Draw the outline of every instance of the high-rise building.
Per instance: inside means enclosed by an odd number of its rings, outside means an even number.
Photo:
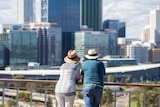
[[[145,42],[150,42],[150,25],[145,25],[147,26],[143,27],[142,32],[142,41]]]
[[[61,27],[63,32],[73,32],[77,30],[79,30],[80,26],[80,0],[41,0],[41,21],[43,22],[58,23],[58,26]]]
[[[54,23],[58,23],[58,26],[62,28],[62,57],[64,57],[69,49],[74,49],[74,33],[75,31],[79,31],[80,27],[80,0],[41,0],[41,21],[44,22]]]
[[[159,44],[160,46],[160,7],[157,7],[157,8],[150,11],[150,42],[152,43],[156,43],[158,45]]]
[[[81,57],[81,61],[85,60],[84,59],[84,55],[87,54],[88,50],[91,48],[95,48],[99,54],[101,58],[102,57],[103,57],[107,55],[115,55],[116,51],[116,43],[115,45],[116,38],[114,33],[110,32],[106,33],[107,32],[95,31],[77,31],[79,32],[75,32],[75,49],[77,52],[77,54]]]
[[[35,22],[36,18],[35,20],[36,13],[35,12],[35,8],[36,4],[35,6],[35,0],[18,0],[17,3],[17,16],[18,14],[17,22],[20,24],[32,22]]]
[[[0,46],[3,46],[4,48],[4,66],[11,65],[9,66],[22,65],[27,65],[29,61],[30,62],[36,62],[37,60],[37,37],[35,31],[31,30],[14,30],[8,33],[4,33],[0,34]]]
[[[4,59],[4,64],[5,66],[10,65],[25,65],[29,63],[27,62],[37,62],[41,65],[61,65],[62,55],[61,56],[62,52],[62,32],[61,28],[57,27],[57,23],[30,23],[28,24],[8,25],[5,26],[4,24],[3,29],[5,29],[5,31],[1,34],[0,35],[0,68],[1,66],[1,59],[5,58]],[[2,52],[1,54],[1,49],[3,51],[4,48],[4,57]],[[3,46],[2,49],[1,48],[1,46]],[[7,30],[8,30],[7,33],[6,30]]]
[[[38,34],[37,33],[38,37],[38,62],[42,65],[54,65],[58,66],[61,65],[62,60],[61,56],[62,58],[62,29],[58,27],[52,23],[45,23],[37,25],[36,25],[38,29],[37,28]],[[41,27],[42,26],[44,27]]]
[[[148,61],[152,63],[159,63],[160,61],[160,48],[150,48],[148,51]]]
[[[132,44],[128,45],[127,46],[127,57],[137,59],[135,60],[139,63],[146,63],[148,60],[148,46],[146,46],[140,42],[132,42]]]
[[[87,28],[92,28],[94,32],[95,31],[100,31],[102,28],[102,0],[79,0],[81,1],[80,8],[81,11],[80,22],[81,20],[80,24],[82,25],[86,25],[89,27]]]
[[[74,49],[74,33],[75,31],[79,31],[81,26],[83,25],[87,25],[89,28],[93,28],[93,30],[99,30],[101,29],[102,17],[102,0],[41,0],[41,21],[43,22],[58,23],[58,26],[62,28],[62,57],[64,57],[69,49]]]
[[[125,38],[125,26],[126,28],[125,22],[119,22],[119,20],[105,20],[103,23],[103,29],[105,30],[106,29],[110,29],[118,31],[117,32],[117,37],[120,37]]]

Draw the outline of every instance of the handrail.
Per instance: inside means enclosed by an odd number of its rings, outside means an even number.
[[[4,83],[2,84],[9,83],[28,83],[26,82],[30,83],[43,84],[47,83],[52,84],[56,84],[57,82],[57,80],[38,80],[22,79],[0,79],[0,83]],[[160,84],[154,84],[148,83],[142,84],[144,83],[120,83],[108,82],[104,82],[104,86],[125,86],[140,87],[158,87],[159,89],[160,85]],[[125,90],[123,91],[119,90],[115,91],[113,91],[113,95],[116,96],[117,96],[118,91],[119,92],[122,92],[122,96],[124,91],[125,93],[128,93],[127,96],[124,97],[128,98],[128,107],[130,107],[131,103],[131,93],[135,93],[134,92]],[[119,103],[117,102],[119,102],[117,98],[115,97],[113,97],[113,103],[114,107],[118,107],[117,103],[118,105]],[[44,88],[45,92],[44,102],[45,102],[44,104],[45,106],[46,107],[46,101],[47,100],[46,91],[49,89]],[[4,107],[5,96],[3,93],[2,99],[2,103],[3,107]],[[144,93],[144,102],[146,102],[146,98],[145,95],[146,97],[146,92],[136,92],[137,93]],[[32,89],[31,91],[31,98],[30,105],[32,105],[33,93]],[[157,94],[159,95],[158,98],[160,102],[160,98],[159,92],[147,92],[148,93],[152,93]],[[18,97],[20,96],[17,96],[16,97],[16,102],[18,106],[18,100],[19,102]],[[5,92],[5,84],[2,89],[3,92]],[[19,91],[20,93],[19,88],[15,89],[17,90],[17,95],[18,95],[18,93]],[[146,107],[146,103],[144,103],[143,106]],[[81,81],[80,83],[77,84],[82,85]],[[159,101],[158,103],[158,105],[160,105],[159,103],[160,103]],[[81,89],[80,91],[82,91]]]
[[[136,86],[147,87],[160,87],[160,84],[156,84],[142,83],[116,83],[112,82],[114,83],[110,82],[104,82],[104,85],[121,86],[133,86],[138,87]],[[19,82],[17,83],[21,82],[19,83],[23,82],[21,83],[25,82],[40,83],[47,83],[56,84],[57,82],[57,80],[36,80],[22,79],[0,79],[0,82],[16,82],[14,83]],[[77,84],[81,84],[83,83],[79,83]]]
[[[137,86],[146,87],[160,87],[160,84],[156,84],[144,83],[112,83],[104,82],[104,85],[108,85],[119,86],[132,86],[139,87]]]

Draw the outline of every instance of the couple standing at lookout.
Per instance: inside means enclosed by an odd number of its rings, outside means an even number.
[[[86,107],[99,107],[99,106],[101,103],[102,96],[103,90],[103,77],[105,74],[105,68],[103,63],[97,60],[98,56],[97,51],[94,49],[89,49],[87,55],[85,55],[86,60],[82,63],[82,68],[81,68],[81,64],[79,63],[80,59],[75,50],[69,50],[67,55],[64,59],[64,62],[66,62],[62,64],[60,68],[60,76],[55,88],[56,102],[57,100],[58,106],[59,107],[73,107],[74,102],[76,93],[76,82],[77,82],[81,79],[83,83],[83,96],[85,103]]]

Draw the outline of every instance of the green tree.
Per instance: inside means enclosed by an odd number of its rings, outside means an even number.
[[[15,87],[19,87],[25,89],[26,87],[26,83],[15,83]],[[17,75],[13,77],[15,78],[13,79],[26,79],[24,75]]]
[[[145,103],[146,106],[147,104],[147,107],[157,107],[158,105],[158,94],[154,93],[151,92],[159,92],[160,90],[160,89],[151,87],[140,87],[142,88],[138,88],[134,91],[139,94],[136,94],[133,98],[133,94],[132,96],[132,100],[137,101],[137,106],[139,107],[139,105]],[[147,99],[144,99],[145,98]]]
[[[83,92],[82,91],[78,91],[76,94],[77,98],[79,99],[83,99]]]
[[[108,88],[104,89],[104,91],[102,100],[102,104],[106,106],[110,106],[111,105],[113,101],[113,97],[112,92],[109,88]]]
[[[16,106],[16,101],[12,99],[9,99],[7,102],[8,107],[11,107]]]
[[[28,91],[32,91],[32,90],[37,88],[38,84],[34,83],[28,83],[26,84],[26,88]]]
[[[46,104],[47,107],[54,107],[51,105],[53,105],[52,101],[52,97],[48,96],[48,98]]]
[[[19,100],[22,101],[29,101],[30,99],[30,93],[24,92],[20,92],[19,95]]]
[[[107,78],[108,82],[116,82],[116,76],[114,75],[108,75],[108,80]]]
[[[127,76],[129,77],[125,78],[125,83],[131,83],[131,77]]]
[[[120,79],[121,84],[122,83],[125,83],[125,78],[124,77]]]
[[[13,77],[15,78],[13,79],[26,79],[24,75],[17,75]]]

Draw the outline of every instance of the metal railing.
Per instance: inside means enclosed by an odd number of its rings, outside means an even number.
[[[0,95],[1,105],[0,107],[5,107],[9,100],[13,99],[15,102],[15,107],[47,107],[49,97],[51,97],[53,105],[53,107],[56,107],[56,102],[54,94],[54,86],[55,85],[57,81],[47,80],[35,80],[17,79],[0,79]],[[109,107],[134,107],[133,102],[133,97],[136,98],[135,96],[139,97],[141,94],[141,101],[144,101],[138,105],[140,105],[140,107],[149,107],[147,104],[148,98],[153,96],[154,97],[149,99],[156,100],[156,101],[155,107],[160,106],[160,92],[158,91],[142,91],[144,92],[134,90],[135,87],[146,88],[156,88],[156,89],[160,88],[160,84],[148,84],[130,83],[109,83],[105,82],[104,85],[105,85],[104,90],[104,94],[106,93],[105,87],[107,87],[111,86],[115,88],[111,90],[113,97],[112,102]],[[78,104],[73,107],[82,107],[84,106],[84,102],[82,98],[81,100],[81,104],[78,105]],[[82,84],[77,84],[81,87],[76,89],[78,90],[76,91],[82,92]],[[119,87],[125,87],[125,90],[119,90]],[[53,87],[48,87],[51,83],[53,86]],[[35,86],[37,85],[41,86],[39,87]],[[104,100],[106,96],[104,95]],[[103,107],[102,105],[106,105],[104,104],[100,105]],[[115,87],[117,87],[118,86],[117,90]],[[29,94],[24,94],[24,93],[28,93]],[[46,85],[47,87],[43,86]],[[155,98],[156,95],[156,99]]]

